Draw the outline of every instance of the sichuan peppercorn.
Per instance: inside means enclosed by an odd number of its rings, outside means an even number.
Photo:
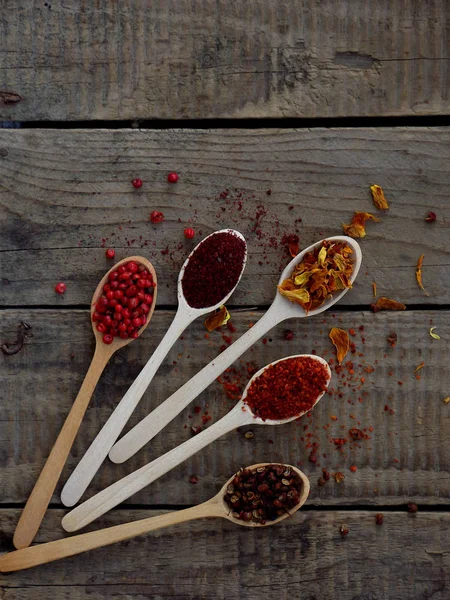
[[[227,487],[224,499],[231,511],[233,516],[241,520],[263,525],[268,521],[272,521],[285,514],[299,504],[303,484],[301,478],[291,467],[280,464],[271,464],[264,466],[260,466],[253,470],[243,469],[237,473]]]

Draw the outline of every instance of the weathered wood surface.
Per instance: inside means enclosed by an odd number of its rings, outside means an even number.
[[[0,589],[3,600],[32,600],[55,597],[73,600],[163,599],[206,598],[213,600],[239,598],[243,600],[300,598],[310,600],[326,598],[332,600],[447,600],[450,594],[450,546],[446,533],[450,525],[450,515],[422,512],[412,515],[405,512],[386,512],[383,526],[375,525],[375,513],[364,511],[335,512],[301,511],[292,519],[265,530],[248,530],[221,520],[201,521],[170,528],[86,554],[25,571],[0,576]],[[61,537],[60,521],[64,513],[54,509],[49,512],[36,541],[45,542]],[[109,526],[158,514],[147,510],[118,510],[103,518],[100,525]],[[0,513],[0,526],[4,533],[0,548],[8,549],[7,541],[12,535],[19,510],[3,509]],[[345,539],[340,538],[339,527],[345,523],[351,530]]]
[[[393,2],[373,0],[369,3],[340,0],[279,0],[275,5],[264,0],[184,2],[155,4],[149,0],[134,0],[124,3],[74,1],[69,3],[8,0],[0,6],[0,103],[4,92],[20,96],[20,102],[0,105],[0,120],[184,119],[224,117],[321,117],[446,114],[450,112],[448,31],[450,14],[447,0]]]
[[[311,479],[310,503],[334,506],[345,504],[404,504],[411,500],[421,504],[447,504],[450,493],[450,406],[442,401],[450,392],[448,311],[421,311],[401,313],[338,312],[304,320],[291,321],[276,328],[242,357],[242,362],[236,364],[242,387],[248,382],[247,364],[251,362],[259,368],[276,359],[292,354],[315,351],[329,360],[335,356],[328,334],[331,327],[355,328],[356,355],[347,355],[354,363],[354,375],[346,367],[341,375],[334,372],[331,386],[336,392],[320,401],[311,418],[277,428],[253,427],[254,439],[245,439],[243,431],[230,433],[129,500],[133,503],[147,505],[181,505],[198,503],[213,495],[218,484],[242,466],[264,461],[281,461],[299,465]],[[17,324],[23,319],[33,326],[33,336],[15,356],[0,356],[2,386],[0,410],[1,435],[0,458],[3,503],[21,503],[25,501],[75,397],[91,358],[93,343],[87,311],[9,310],[0,312],[0,340],[14,339]],[[88,410],[53,501],[58,503],[62,485],[158,343],[174,312],[157,311],[143,338],[118,352],[107,367]],[[129,423],[136,423],[215,356],[223,343],[221,332],[213,332],[207,340],[201,321],[193,324],[169,354]],[[149,444],[127,463],[115,466],[107,460],[87,491],[90,495],[190,437],[190,427],[199,425],[204,410],[208,410],[214,421],[227,412],[235,402],[227,398],[222,385],[216,382]],[[235,312],[231,317],[236,329],[234,340],[261,316],[261,312]],[[345,473],[345,481],[338,485],[332,478],[323,488],[317,485],[323,467]],[[370,438],[356,443],[349,438],[348,429],[355,426],[365,429]],[[316,464],[311,463],[308,442],[319,444]],[[397,346],[391,349],[386,339],[394,330],[398,335]],[[289,327],[296,335],[292,341],[284,341],[284,327]],[[428,333],[433,324],[442,340],[433,340]],[[335,438],[347,439],[342,450],[336,449]],[[198,474],[200,481],[196,486],[188,482],[191,474]],[[417,380],[413,371],[423,361],[425,365]],[[202,414],[195,414],[193,406],[202,406]],[[392,414],[385,410],[386,404],[396,412]],[[353,474],[348,468],[354,465],[358,470]],[[363,323],[364,333],[357,329]]]
[[[400,129],[292,130],[58,131],[52,130],[0,131],[0,305],[87,305],[98,280],[109,265],[100,246],[116,247],[119,258],[140,252],[154,263],[160,283],[158,303],[175,305],[177,272],[196,240],[186,241],[182,231],[187,224],[195,227],[199,237],[222,227],[234,227],[242,231],[248,240],[250,256],[246,271],[232,302],[238,305],[259,306],[271,303],[279,274],[289,258],[282,236],[298,232],[302,248],[322,237],[342,233],[342,222],[349,222],[354,211],[371,211],[381,217],[382,223],[369,223],[367,236],[362,240],[363,268],[353,291],[345,296],[344,305],[372,303],[372,281],[377,281],[379,293],[397,298],[409,304],[449,304],[450,252],[448,248],[450,212],[448,185],[450,170],[450,129]],[[376,213],[368,187],[375,182],[383,186],[392,209],[385,214]],[[425,296],[418,287],[414,275],[419,254],[425,253],[424,282],[431,296]],[[164,211],[165,222],[152,226],[148,214],[155,209]],[[63,299],[54,294],[54,284],[62,279],[69,285]],[[172,169],[180,173],[180,183],[170,186],[165,177]],[[431,225],[423,221],[429,210],[437,212],[438,220]],[[136,176],[143,178],[144,186],[136,191],[129,182]]]

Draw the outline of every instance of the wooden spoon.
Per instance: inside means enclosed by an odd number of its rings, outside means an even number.
[[[222,418],[194,437],[111,485],[81,504],[66,515],[62,520],[62,526],[68,532],[77,531],[122,502],[183,462],[203,448],[222,436],[238,427],[246,425],[279,425],[288,423],[300,417],[311,410],[323,396],[325,391],[318,395],[312,407],[289,418],[277,420],[263,420],[253,414],[250,408],[244,401],[251,383],[273,364],[293,358],[303,357],[310,358],[322,364],[327,369],[327,387],[331,379],[331,371],[327,362],[321,357],[314,355],[297,355],[283,358],[268,365],[259,370],[249,381],[239,402]]]
[[[0,556],[0,572],[11,572],[36,566],[129,539],[136,536],[152,531],[192,520],[204,518],[223,518],[241,526],[259,528],[271,526],[279,523],[299,510],[305,502],[309,494],[310,486],[308,478],[302,471],[291,465],[282,465],[289,468],[299,476],[302,481],[299,503],[289,511],[272,521],[268,521],[264,524],[244,521],[234,517],[224,499],[228,485],[233,481],[235,474],[226,482],[217,495],[202,504],[180,511],[176,511],[157,516],[59,540],[11,552]],[[246,468],[253,471],[259,467],[281,463],[259,463]]]
[[[331,307],[347,293],[349,288],[345,288],[329,297],[319,308],[312,310],[308,313],[300,306],[289,301],[277,291],[272,304],[267,311],[254,326],[239,338],[206,366],[137,424],[111,448],[109,456],[113,462],[122,463],[131,457],[160,431],[223,372],[260,338],[276,325],[289,318],[309,318],[323,312]],[[353,271],[350,278],[352,285],[355,280],[361,265],[362,255],[360,247],[356,240],[346,236],[337,236],[326,239],[331,242],[343,242],[353,249]],[[305,255],[322,244],[324,239],[305,249],[290,261],[282,273],[279,282],[280,283],[290,276],[295,266],[302,261]]]
[[[110,358],[116,351],[130,343],[132,338],[124,339],[115,337],[113,342],[108,345],[103,343],[101,333],[96,330],[95,323],[91,321],[96,341],[95,352],[90,366],[77,396],[28,500],[20,518],[13,537],[13,543],[16,548],[24,548],[30,545],[38,530],[63,468],[98,380]],[[98,285],[94,293],[91,306],[91,317],[95,309],[95,305],[102,293],[104,284],[108,281],[108,276],[111,271],[116,269],[122,264],[132,261],[143,264],[152,275],[153,281],[157,282],[156,273],[152,265],[147,259],[137,256],[132,256],[118,262],[107,272]],[[139,329],[139,336],[149,324],[155,307],[157,291],[155,286],[152,305],[148,314],[146,323]]]
[[[64,486],[60,496],[64,506],[72,506],[78,502],[102,464],[139,402],[170,349],[190,323],[201,316],[211,312],[227,301],[237,287],[245,267],[247,256],[246,252],[240,275],[233,288],[217,304],[203,308],[193,308],[189,306],[184,296],[182,285],[182,281],[185,269],[191,257],[205,240],[215,235],[230,231],[245,242],[243,237],[238,231],[227,229],[214,232],[202,240],[192,251],[181,268],[178,279],[178,309],[172,323],[158,346],[135,380],[114,410],[105,424],[91,444]]]

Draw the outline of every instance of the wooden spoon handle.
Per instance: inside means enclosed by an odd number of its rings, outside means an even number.
[[[24,548],[30,545],[38,530],[54,491],[90,400],[99,378],[111,355],[109,348],[97,344],[93,359],[77,396],[43,468],[26,504],[14,533],[13,541],[15,548]]]
[[[248,411],[243,412],[240,403],[221,419],[199,434],[151,462],[114,483],[75,508],[62,519],[62,526],[67,531],[77,531],[122,502],[160,477],[221,436],[239,426],[253,421],[253,416]]]
[[[10,572],[28,568],[78,554],[93,549],[105,546],[137,536],[155,530],[191,520],[207,517],[217,517],[224,516],[223,510],[213,499],[198,506],[108,528],[22,549],[0,556],[0,572]]]

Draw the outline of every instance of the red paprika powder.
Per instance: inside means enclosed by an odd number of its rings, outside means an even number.
[[[212,235],[203,240],[194,251],[186,266],[181,283],[184,296],[188,304],[194,308],[204,308],[216,305],[231,291],[238,281],[242,271],[246,253],[246,244],[244,240],[236,235],[233,231],[229,230]]]
[[[326,390],[329,380],[329,372],[325,365],[318,360],[308,357],[295,357],[280,361],[268,367],[260,376],[255,379],[249,388],[244,401],[250,408],[254,415],[264,420],[280,420],[294,417],[310,410],[319,396]]]

